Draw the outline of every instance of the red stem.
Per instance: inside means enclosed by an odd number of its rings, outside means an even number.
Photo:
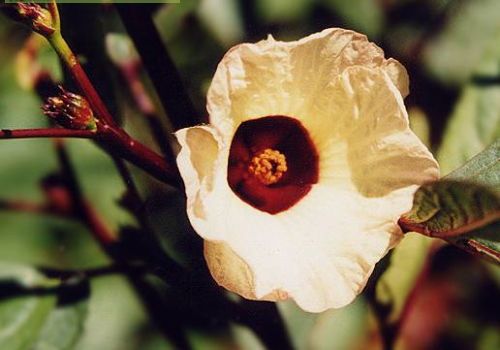
[[[161,122],[155,106],[152,100],[146,91],[140,77],[139,70],[141,66],[139,61],[133,61],[122,64],[118,66],[129,87],[131,93],[137,107],[146,119],[157,144],[168,161],[172,163],[175,161],[175,156],[170,145],[170,141]]]
[[[89,229],[100,243],[103,248],[110,254],[109,250],[112,243],[116,242],[117,238],[114,232],[110,230],[102,220],[99,215],[84,197],[78,182],[72,165],[63,142],[55,142],[57,155],[60,163],[63,178],[66,182],[67,188],[71,196],[74,206],[74,213]]]
[[[11,139],[34,138],[45,138],[49,137],[60,138],[70,137],[75,138],[92,138],[96,137],[96,132],[89,130],[77,130],[57,128],[40,128],[38,129],[16,129],[18,130],[2,129],[0,131],[0,139]]]
[[[112,154],[117,155],[127,160],[141,168],[159,180],[177,187],[181,187],[180,175],[177,168],[172,166],[166,162],[164,158],[141,143],[130,137],[126,132],[121,129],[106,125],[99,129],[97,140],[102,147],[110,151]]]
[[[116,124],[113,118],[83,69],[79,62],[62,36],[60,32],[57,31],[48,38],[54,48],[67,67],[78,86],[87,99],[94,113],[99,121],[97,125],[99,137],[97,141],[101,146],[110,152],[112,156],[120,156],[133,163],[160,180],[178,187],[181,182],[178,170],[175,166],[170,164],[162,157],[146,146],[137,141],[132,138]]]
[[[41,204],[29,202],[21,201],[8,200],[0,199],[0,210],[6,210],[18,212],[29,213],[41,214],[58,215],[58,213],[53,212],[46,206]]]

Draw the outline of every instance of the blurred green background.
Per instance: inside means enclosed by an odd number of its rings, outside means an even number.
[[[278,40],[293,40],[329,27],[342,27],[362,32],[384,49],[386,55],[402,62],[409,71],[411,83],[410,95],[406,100],[413,129],[439,158],[443,176],[483,149],[500,135],[500,0],[181,0],[180,4],[167,5],[151,8],[159,32],[181,75],[197,110],[204,116],[205,93],[218,62],[231,46],[239,42],[263,40],[269,32]],[[492,265],[478,261],[451,247],[434,243],[411,233],[392,254],[391,263],[376,287],[376,298],[391,306],[391,318],[396,320],[411,289],[414,295],[397,347],[404,349],[500,349],[500,270]],[[157,330],[127,279],[119,274],[92,278],[89,293],[74,303],[59,306],[50,296],[0,299],[0,350],[32,349],[66,349],[149,350],[175,348]],[[67,269],[83,269],[104,266],[110,262],[84,226],[69,220],[0,210],[0,277],[50,283],[28,266]],[[105,36],[110,33],[126,33],[112,5],[61,5],[63,33],[77,53],[110,107],[130,133],[154,147],[146,126],[105,49]],[[363,295],[346,308],[317,315],[301,312],[291,301],[278,305],[294,345],[299,349],[381,349],[376,320]],[[28,29],[0,15],[0,128],[42,127],[48,124],[40,109],[40,98],[23,81],[30,72],[19,56],[30,37]],[[51,140],[10,140],[0,142],[0,199],[44,200],[40,180],[58,168]],[[164,248],[183,264],[206,275],[200,255],[200,241],[186,223],[182,197],[150,179],[139,171],[134,171],[146,199],[146,208]],[[87,140],[70,140],[67,145],[86,195],[114,229],[134,224],[133,218],[116,204],[125,189],[108,156]],[[263,346],[249,329],[231,322],[210,321],[210,316],[195,321],[172,312],[172,322],[179,322],[193,349],[258,349]],[[58,79],[63,79],[63,71],[50,47],[42,46],[38,62]],[[153,93],[150,81],[144,76],[146,87]]]

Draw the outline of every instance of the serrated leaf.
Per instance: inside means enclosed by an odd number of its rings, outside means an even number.
[[[400,226],[408,231],[415,231],[432,237],[447,238],[459,236],[483,227],[500,219],[500,199],[497,193],[481,185],[470,182],[462,182],[451,180],[444,180],[427,184],[420,187],[415,194],[413,207],[410,212],[402,216],[399,222]]]

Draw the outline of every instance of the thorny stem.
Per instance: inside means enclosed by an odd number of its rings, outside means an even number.
[[[89,130],[76,130],[57,128],[42,128],[38,129],[0,129],[0,139],[14,139],[37,138],[45,138],[49,137],[66,138],[95,138],[97,134],[93,131]]]

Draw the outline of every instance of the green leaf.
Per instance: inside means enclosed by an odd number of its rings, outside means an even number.
[[[260,17],[262,18],[264,22],[271,23],[276,23],[291,22],[300,20],[305,14],[309,13],[313,4],[307,0],[256,0],[255,6]]]
[[[425,236],[414,233],[408,233],[401,242],[394,249],[390,258],[390,265],[379,280],[376,286],[376,298],[381,304],[390,306],[390,313],[388,316],[388,321],[393,322],[397,320],[403,309],[407,297],[414,286],[419,274],[425,263],[432,240]]]
[[[500,264],[500,201],[499,197],[500,189],[500,171],[499,167],[500,149],[500,140],[497,140],[488,148],[473,158],[463,166],[454,171],[441,181],[423,186],[415,193],[414,204],[412,210],[401,218],[399,223],[405,230],[413,230],[430,236],[442,238],[476,255],[485,257]]]
[[[448,123],[441,146],[437,154],[437,158],[440,164],[442,173],[446,174],[462,165],[500,137],[500,84],[497,83],[500,76],[500,33],[496,39],[490,51],[486,53],[472,81],[465,87]]]
[[[443,180],[437,182],[426,184],[420,187],[415,194],[413,207],[411,211],[400,218],[399,225],[408,231],[415,231],[432,237],[445,238],[455,237],[483,227],[500,219],[500,199],[497,193],[483,186],[470,182],[462,182],[451,180]]]
[[[244,33],[242,20],[239,15],[240,9],[238,3],[232,0],[206,0],[201,2],[197,10],[197,15],[200,20],[212,34],[224,47],[229,47],[243,40]]]
[[[468,162],[445,177],[447,179],[461,181],[467,180],[490,187],[500,192],[500,140],[496,140],[492,145],[477,155]]]
[[[489,225],[478,230],[476,230],[468,234],[454,238],[448,239],[449,242],[469,252],[474,255],[480,256],[490,261],[500,265],[500,221],[497,221]]]
[[[173,6],[164,6],[157,11],[155,15],[155,22],[162,37],[166,40],[170,40],[177,35],[184,27],[186,18],[194,13],[199,5],[200,0],[185,0]]]
[[[417,107],[413,107],[408,109],[408,115],[411,129],[424,144],[430,149],[431,144],[430,137],[430,128],[429,121],[426,114],[422,110]]]
[[[87,315],[88,307],[88,300],[84,299],[76,302],[65,305],[59,305],[51,312],[44,325],[33,349],[34,350],[72,350],[74,345],[80,337],[83,331],[83,326]]]
[[[452,85],[458,85],[468,81],[476,69],[482,58],[485,51],[500,34],[500,3],[496,0],[463,0],[451,2],[446,14],[446,22],[443,29],[432,41],[427,47],[424,53],[424,63],[433,76],[445,83]]]
[[[368,325],[368,306],[365,300],[359,296],[354,302],[347,306],[340,309],[331,309],[319,314],[314,314],[308,313],[302,310],[292,301],[282,302],[278,303],[279,310],[286,325],[291,340],[295,349],[348,349],[355,348],[358,344],[360,340],[360,336],[366,329]]]
[[[71,284],[69,279],[63,286],[59,280],[47,278],[30,267],[14,264],[0,263],[0,349],[19,350],[27,349],[32,350],[67,350],[72,349],[83,330],[83,325],[87,312],[88,285],[86,280],[76,279]]]
[[[331,9],[333,13],[340,16],[347,26],[351,29],[356,30],[369,36],[372,40],[380,36],[383,29],[385,20],[382,5],[379,1],[371,0],[357,0],[353,1],[337,0],[322,0],[322,3],[326,6]]]
[[[50,295],[40,296],[34,295],[13,297],[9,298],[9,290],[17,288],[30,288],[42,286],[48,282],[39,274],[31,268],[12,264],[0,263],[0,270],[0,349],[18,350],[31,349],[56,302],[56,295]]]

